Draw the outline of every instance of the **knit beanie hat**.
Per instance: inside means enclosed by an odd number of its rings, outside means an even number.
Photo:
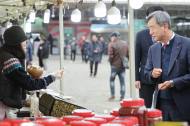
[[[14,46],[14,45],[18,45],[24,41],[28,39],[27,38],[24,31],[23,30],[20,26],[13,26],[7,29],[6,30],[4,33],[3,37],[5,42],[5,45]]]

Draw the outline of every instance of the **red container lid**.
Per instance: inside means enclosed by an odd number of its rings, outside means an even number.
[[[33,122],[24,122],[19,125],[21,126],[40,126],[40,125]]]
[[[99,125],[101,126],[126,126],[124,124],[116,123],[106,123],[104,124]]]
[[[114,116],[119,116],[119,108],[115,108],[117,109],[114,109],[109,113]]]
[[[95,115],[91,110],[83,109],[76,109],[74,110],[73,110],[72,114],[78,116],[87,117],[91,117]]]
[[[96,126],[96,124],[92,122],[88,121],[81,120],[83,121],[72,121],[70,122],[70,126]]]
[[[11,124],[11,126],[19,126],[21,123],[26,122],[30,122],[30,120],[24,119],[5,119],[4,121],[12,123]]]
[[[146,116],[149,118],[154,118],[161,117],[162,116],[162,112],[160,110],[156,109],[147,109]]]
[[[117,117],[113,120],[130,120],[135,124],[133,125],[139,124],[138,118],[134,116],[119,116],[121,117]]]
[[[125,99],[120,102],[120,105],[123,107],[137,107],[144,106],[144,99],[140,98],[136,99]]]
[[[51,119],[39,120],[36,120],[37,125],[38,124],[42,124],[44,126],[64,126],[65,124],[65,122],[59,119],[55,118]]]
[[[94,117],[89,117],[84,119],[85,121],[89,121],[94,123],[98,126],[101,124],[106,123],[108,121],[106,119]]]
[[[66,121],[66,124],[70,124],[71,121],[79,121],[83,119],[83,117],[79,116],[71,115],[67,115],[69,116],[65,116],[61,118],[65,123]]]
[[[0,126],[11,126],[11,123],[7,121],[1,121],[0,124]]]
[[[97,114],[93,117],[105,119],[107,122],[111,121],[116,117],[112,115],[101,114]]]
[[[33,121],[38,120],[44,120],[51,119],[55,119],[57,117],[49,116],[42,116],[38,117],[30,117],[29,119]]]
[[[113,120],[112,123],[116,123],[123,124],[126,126],[134,126],[136,124],[131,120]]]

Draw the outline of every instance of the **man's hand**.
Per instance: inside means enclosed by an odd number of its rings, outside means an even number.
[[[165,82],[158,85],[158,89],[161,90],[165,90],[169,88],[173,87],[172,82],[170,81],[165,81]]]
[[[140,81],[135,81],[135,86],[138,90],[139,89],[141,88],[141,84]]]
[[[163,69],[158,68],[154,68],[152,72],[152,77],[155,78],[159,78],[161,76],[162,70]]]

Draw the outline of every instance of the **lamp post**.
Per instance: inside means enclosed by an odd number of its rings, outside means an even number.
[[[64,60],[63,56],[64,52],[63,54],[64,50],[63,48],[64,46],[64,28],[63,13],[63,1],[65,0],[57,0],[57,2],[59,6],[59,25],[60,37],[59,42],[60,40],[60,69],[63,69],[63,62],[64,64],[63,60]],[[60,92],[62,96],[63,94],[63,89],[64,91],[63,82],[63,78],[61,78],[60,81]]]
[[[132,0],[128,0],[128,30],[129,28],[128,33],[129,40],[128,38],[129,48],[129,59],[130,57],[129,61],[130,67],[129,71],[129,75],[130,81],[129,80],[130,86],[130,97],[135,98],[136,96],[136,90],[134,84],[135,86],[135,65],[132,64],[135,64],[135,50],[134,52],[135,48],[134,33],[134,11],[129,4]]]

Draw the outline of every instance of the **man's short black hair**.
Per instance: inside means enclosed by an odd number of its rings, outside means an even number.
[[[164,9],[160,6],[152,6],[148,8],[146,12],[146,16],[147,18],[149,14],[155,11],[164,11]]]
[[[113,32],[110,34],[110,37],[114,37],[112,36],[116,37],[120,37],[120,33],[117,31]]]

